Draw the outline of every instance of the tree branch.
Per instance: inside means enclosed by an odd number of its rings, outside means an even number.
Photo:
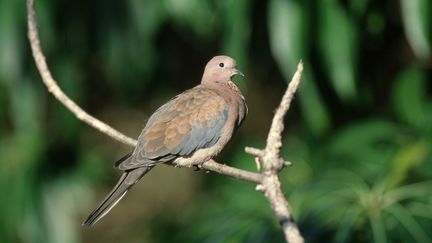
[[[27,0],[28,31],[28,37],[30,41],[33,56],[40,74],[44,83],[50,92],[63,104],[80,120],[97,129],[101,132],[127,145],[136,146],[137,141],[131,138],[126,136],[113,128],[85,112],[60,89],[57,83],[53,78],[46,62],[45,57],[42,52],[39,38],[36,17],[34,6],[34,0]]]
[[[239,179],[258,184],[262,182],[263,175],[259,173],[251,172],[244,170],[228,166],[224,164],[219,163],[213,160],[209,160],[200,165],[200,167],[206,170],[212,171]]]
[[[287,242],[296,243],[304,241],[293,218],[289,210],[288,203],[283,194],[278,176],[277,175],[280,170],[289,163],[283,160],[280,156],[280,149],[282,145],[281,137],[284,127],[283,120],[298,86],[303,68],[303,64],[300,61],[296,72],[274,116],[267,140],[267,144],[264,150],[253,148],[245,148],[246,152],[256,157],[262,165],[263,169],[262,173],[251,172],[221,164],[213,160],[210,160],[200,165],[200,168],[226,175],[239,179],[257,184],[257,190],[262,191],[276,214],[283,229]],[[81,108],[64,93],[53,78],[46,62],[40,43],[37,24],[36,15],[34,7],[34,0],[27,0],[28,34],[33,56],[37,67],[43,82],[49,91],[68,109],[80,120],[95,128],[101,132],[122,143],[135,147],[138,142],[134,139],[129,137],[116,130],[98,119],[90,115]]]
[[[255,148],[246,147],[245,151],[258,159],[262,165],[263,171],[263,179],[261,184],[257,186],[257,190],[262,191],[269,202],[273,210],[277,216],[284,232],[285,238],[287,242],[302,242],[304,241],[289,209],[289,205],[283,194],[281,187],[281,184],[277,175],[280,170],[290,163],[283,160],[280,156],[280,149],[282,145],[282,133],[284,129],[284,125],[283,121],[299,84],[303,68],[303,63],[301,62],[297,65],[297,69],[288,87],[274,116],[267,139],[266,149],[262,150]]]
[[[289,85],[273,118],[271,127],[268,135],[266,148],[265,150],[269,153],[277,157],[280,157],[280,149],[282,145],[281,136],[282,138],[282,133],[284,129],[284,118],[290,106],[291,102],[298,87],[300,82],[301,75],[303,71],[303,64],[301,60],[297,67],[297,69]]]

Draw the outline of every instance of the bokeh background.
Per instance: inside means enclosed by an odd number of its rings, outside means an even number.
[[[171,97],[198,83],[205,63],[214,55],[226,54],[235,58],[247,78],[236,80],[249,104],[249,116],[231,143],[217,160],[248,170],[256,170],[253,158],[243,152],[244,145],[263,147],[273,113],[299,60],[303,59],[305,70],[300,89],[286,120],[283,155],[294,164],[279,175],[301,231],[308,242],[432,242],[432,98],[431,75],[432,3],[428,0],[272,0],[268,1],[228,0],[137,0],[115,1],[111,0],[73,1],[38,0],[36,4],[42,45],[52,72],[62,89],[86,111],[132,137],[137,137],[151,113]],[[212,173],[160,166],[147,175],[109,214],[92,229],[82,229],[81,222],[115,184],[120,175],[111,165],[131,149],[79,121],[47,92],[34,65],[26,35],[25,0],[0,0],[0,242],[51,242],[55,243],[94,242],[284,242],[278,223],[263,196],[255,191],[252,184]]]

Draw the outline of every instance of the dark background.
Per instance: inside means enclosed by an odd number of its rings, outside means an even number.
[[[151,113],[171,97],[199,83],[205,63],[214,55],[225,54],[234,57],[247,78],[236,80],[249,104],[249,115],[231,143],[218,158],[220,162],[255,171],[254,159],[242,152],[245,145],[263,147],[273,113],[300,59],[304,62],[305,70],[300,89],[287,116],[283,155],[294,164],[280,174],[283,187],[301,231],[308,242],[432,242],[432,123],[431,72],[432,5],[429,0],[322,0],[318,1],[272,0],[268,1],[224,0],[217,1],[189,0],[65,1],[41,0],[36,3],[42,46],[54,77],[64,91],[86,111],[132,137],[137,137]],[[25,4],[23,0],[0,0],[0,242],[284,242],[277,220],[263,197],[251,184],[213,173],[161,166],[151,172],[104,218],[92,229],[81,228],[81,222],[112,188],[120,175],[111,165],[131,149],[79,121],[46,90],[34,65],[26,35]]]

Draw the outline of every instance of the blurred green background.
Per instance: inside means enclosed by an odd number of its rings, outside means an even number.
[[[151,113],[171,97],[198,83],[205,63],[214,55],[226,54],[235,58],[247,78],[236,80],[249,104],[249,116],[231,143],[217,159],[240,168],[255,170],[254,160],[243,152],[243,146],[263,146],[273,113],[300,59],[304,60],[305,70],[300,89],[286,120],[283,155],[294,164],[282,172],[280,177],[301,231],[308,242],[432,242],[432,49],[432,2],[428,0],[303,0],[248,1],[244,0],[125,0],[63,1],[41,0],[36,3],[42,45],[53,74],[65,92],[85,110],[130,136],[137,137]],[[26,35],[25,0],[0,0],[0,242],[65,242],[208,242],[284,242],[276,219],[262,195],[256,192],[252,184],[215,174],[161,166],[151,172],[104,218],[93,229],[82,229],[81,222],[115,184],[120,175],[111,165],[131,149],[79,121],[47,92],[34,65]]]

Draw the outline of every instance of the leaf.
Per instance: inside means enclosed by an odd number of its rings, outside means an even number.
[[[320,5],[319,11],[319,44],[326,69],[330,76],[330,80],[338,96],[345,101],[353,101],[357,96],[355,75],[356,77],[356,72],[355,68],[357,64],[357,30],[353,22],[338,3],[337,1],[319,1]]]
[[[215,16],[215,12],[210,8],[210,4],[208,1],[196,0],[163,0],[165,8],[169,14],[177,20],[177,22],[190,28],[197,34],[202,37],[208,37],[214,34]]]
[[[428,29],[430,22],[429,17],[432,13],[430,6],[430,0],[400,0],[401,7],[402,17],[405,33],[409,43],[417,57],[425,61],[431,54],[430,44],[428,38]]]
[[[410,212],[412,214],[416,216],[426,218],[431,221],[432,217],[432,204],[430,203],[411,202],[411,203],[408,204],[407,208]]]
[[[349,124],[341,129],[336,133],[334,135],[329,147],[333,153],[344,152],[356,152],[359,148],[375,144],[375,143],[392,139],[399,129],[394,123],[382,120],[372,120],[365,120]]]
[[[90,200],[90,196],[91,194],[87,186],[81,178],[75,174],[64,176],[50,182],[50,183],[42,188],[42,194],[43,196],[41,210],[43,213],[43,217],[45,228],[44,234],[47,239],[46,242],[63,242],[68,243],[79,242],[80,238],[80,226],[78,225],[74,216],[86,209],[86,205]]]
[[[429,126],[428,120],[426,116],[427,98],[427,83],[425,73],[417,67],[410,67],[401,72],[396,79],[392,94],[392,101],[395,112],[399,115],[400,118],[409,124],[420,129]]]
[[[386,193],[387,202],[387,205],[404,200],[409,199],[416,197],[421,197],[427,195],[429,195],[430,191],[430,188],[432,188],[432,181],[423,181],[425,182],[421,182],[413,184],[401,186]]]
[[[19,9],[15,1],[0,1],[0,28],[1,32],[0,43],[0,49],[2,53],[0,56],[0,82],[5,82],[5,84],[10,85],[16,80],[19,79],[22,72],[22,61],[23,53],[22,37],[20,31],[19,23],[17,21],[16,15],[20,13]]]
[[[330,128],[330,115],[328,110],[323,99],[316,86],[316,82],[313,76],[311,69],[311,65],[305,61],[304,64],[306,70],[303,71],[302,80],[301,84],[299,88],[299,96],[300,106],[306,123],[309,128],[314,135],[319,136],[325,134]]]
[[[417,243],[424,243],[431,242],[431,238],[428,237],[426,233],[421,227],[419,224],[413,217],[404,207],[399,204],[395,204],[387,209],[388,212],[392,214],[409,233]]]
[[[286,81],[290,81],[298,62],[303,58],[305,70],[303,73],[302,82],[299,89],[301,108],[307,124],[315,135],[321,135],[329,129],[330,125],[330,120],[328,112],[323,100],[318,91],[312,73],[310,63],[306,60],[307,56],[306,50],[307,36],[307,26],[304,17],[307,13],[302,5],[295,1],[273,0],[269,3],[268,18],[271,50],[276,61]]]
[[[302,5],[295,1],[272,0],[269,5],[268,15],[269,17],[269,25],[270,43],[273,54],[285,75],[290,75],[284,71],[288,70],[290,74],[298,62],[305,54],[305,33],[303,29],[306,26],[301,16],[305,13]]]
[[[373,242],[380,243],[385,243],[387,242],[387,238],[385,229],[382,217],[380,216],[382,215],[370,215],[370,220],[373,236]]]
[[[251,8],[252,2],[247,0],[231,0],[227,1],[224,7],[224,23],[223,46],[224,53],[225,53],[232,57],[236,60],[239,67],[243,68],[247,66],[247,56],[249,45],[249,41],[251,30],[250,22]],[[245,85],[245,79],[240,79],[235,83],[240,86],[241,90]]]
[[[41,101],[39,92],[35,87],[34,83],[30,82],[30,80],[18,80],[11,84],[10,95],[11,114],[14,128],[18,136],[26,137],[32,135],[38,134],[40,132],[41,124],[41,107],[38,105]]]
[[[430,153],[428,144],[424,141],[418,141],[411,144],[407,145],[403,147],[395,154],[389,173],[383,182],[386,188],[391,188],[396,186],[399,184],[407,177],[410,170],[417,166],[426,159],[426,158]]]
[[[394,154],[394,150],[397,145],[395,142],[400,133],[400,128],[393,123],[388,121],[371,119],[360,121],[350,124],[336,132],[331,138],[325,150],[328,154],[327,162],[333,162],[333,164],[326,163],[324,166],[337,166],[340,168],[344,168],[353,170],[364,178],[372,177],[376,177],[378,173],[386,174],[388,169],[387,166]]]
[[[361,210],[358,206],[354,205],[355,206],[350,206],[350,207],[346,212],[340,222],[339,228],[334,238],[334,242],[348,242],[349,237],[351,233],[352,232],[356,222],[361,215],[362,211]]]

